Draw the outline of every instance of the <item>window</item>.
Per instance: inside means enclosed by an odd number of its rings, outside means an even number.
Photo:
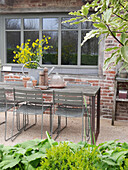
[[[53,46],[53,48],[49,49],[45,55],[44,53],[44,55],[41,62],[42,64],[51,65],[57,65],[66,66],[70,65],[77,66],[97,66],[98,64],[98,39],[96,38],[89,40],[81,47],[80,43],[81,43],[86,33],[93,29],[92,23],[87,22],[77,25],[71,25],[68,23],[62,23],[62,21],[69,19],[69,16],[65,15],[59,16],[61,15],[49,16],[37,16],[36,14],[36,17],[20,17],[20,16],[16,18],[9,18],[9,17],[5,19],[5,27],[6,43],[6,47],[7,63],[12,63],[14,54],[13,55],[13,50],[15,50],[16,46],[22,44],[20,43],[26,42],[27,39],[31,39],[33,41],[37,39],[37,38],[42,39],[43,35],[52,37],[51,38],[50,43],[48,44]]]

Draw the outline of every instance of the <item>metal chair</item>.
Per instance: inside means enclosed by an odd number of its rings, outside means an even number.
[[[90,126],[91,112],[91,97],[84,96],[84,103],[86,112],[85,113],[85,127],[86,141],[89,141],[90,137],[90,132],[91,134],[90,130],[91,126],[90,128],[91,124]],[[72,89],[78,88],[79,86],[79,90],[81,88],[85,88],[92,85],[90,84],[92,83],[86,82],[88,81],[82,82],[77,81],[79,82],[70,81],[72,82],[67,82],[67,87],[71,88]]]
[[[56,139],[59,135],[62,130],[67,127],[67,119],[66,120],[66,125],[61,129],[60,130],[61,126],[61,116],[68,117],[82,117],[82,140],[83,142],[84,126],[84,113],[85,111],[83,103],[83,94],[80,92],[70,91],[72,92],[53,91],[53,115],[57,115],[58,116],[58,120],[57,135],[55,138]]]
[[[43,114],[49,107],[50,109],[50,105],[44,105],[43,102],[43,97],[42,93],[40,89],[16,89],[15,87],[14,92],[14,101],[19,101],[20,103],[16,109],[15,111],[17,115],[23,114],[23,125],[21,129],[20,126],[20,121],[19,119],[18,127],[19,125],[19,130],[26,130],[30,128],[35,125],[36,125],[37,121],[37,115],[41,115],[42,116],[41,121],[41,138],[42,140],[43,132]],[[28,116],[30,115],[34,115],[35,117],[35,123],[31,125],[28,126],[29,122]],[[13,133],[14,127],[13,125],[12,132],[12,136],[14,136]],[[14,122],[15,114],[14,112],[13,119],[13,124]],[[22,106],[21,103],[21,102],[23,102]],[[19,133],[20,132],[16,133],[19,134]],[[18,117],[20,118],[20,116]]]
[[[5,89],[0,87],[0,112],[5,112],[5,120],[4,121],[0,123],[0,125],[5,124],[5,137],[4,135],[5,141],[6,141],[10,139],[12,137],[7,138],[7,112],[14,107],[14,103],[13,96],[12,97],[12,101],[11,99],[7,99],[6,92],[7,91],[13,94],[13,89],[9,89],[9,87],[6,91]]]

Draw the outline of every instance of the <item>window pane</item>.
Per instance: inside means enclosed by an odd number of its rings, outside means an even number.
[[[91,22],[83,22],[82,25],[82,29],[94,29],[96,27],[93,27],[93,23]]]
[[[78,24],[69,25],[71,24],[69,23],[62,23],[61,26],[62,29],[77,29],[78,28]],[[64,19],[63,17],[61,21],[63,22],[63,21],[71,19],[72,18],[66,17],[64,17]]]
[[[33,44],[31,43],[37,39],[39,39],[39,32],[37,31],[24,31],[24,42],[28,41],[26,40],[28,39],[32,40],[30,41],[30,45]]]
[[[78,32],[76,31],[62,31],[62,45],[61,58],[62,56],[61,60],[61,64],[64,65],[76,65],[77,63],[77,50],[78,46],[77,48],[78,42]]]
[[[42,25],[43,30],[58,30],[58,18],[43,18],[43,27]]]
[[[7,54],[7,63],[13,63],[13,58],[14,56],[13,51],[16,50],[16,46],[19,45],[20,45],[20,32],[18,31],[16,32],[6,32],[6,40]]]
[[[21,27],[21,19],[6,19],[5,21],[6,27],[6,29],[10,30],[8,29],[13,30],[19,30]]]
[[[24,19],[24,29],[29,29],[30,30],[35,29],[39,29],[39,19]]]
[[[84,44],[81,48],[81,65],[97,65],[98,63],[98,38],[95,37],[89,40],[85,43]],[[87,32],[86,31],[82,31],[82,37],[81,37],[83,41],[85,35],[86,35]]]
[[[58,32],[54,31],[55,32],[45,31],[47,32],[43,32],[43,36],[44,35],[47,37],[51,37],[51,39],[49,41],[48,46],[53,46],[53,48],[48,49],[46,53],[44,55],[42,59],[42,64],[58,64]]]

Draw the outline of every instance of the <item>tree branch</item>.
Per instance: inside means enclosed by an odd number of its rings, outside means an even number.
[[[125,7],[124,5],[119,2],[120,5],[128,12],[128,11]]]
[[[113,33],[108,25],[106,24],[107,27],[110,33],[114,39],[116,39],[117,42],[123,46],[125,45],[118,40],[118,39]]]
[[[121,19],[127,22],[128,22],[128,20],[123,18],[115,13],[112,13]]]

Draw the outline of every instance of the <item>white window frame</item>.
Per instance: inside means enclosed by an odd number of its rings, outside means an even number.
[[[42,27],[42,18],[59,18],[58,39],[58,65],[53,65],[57,68],[61,67],[61,70],[63,74],[63,70],[67,68],[70,69],[72,69],[70,73],[69,74],[74,70],[74,74],[77,74],[78,70],[78,69],[93,70],[91,74],[101,74],[99,70],[98,69],[100,64],[99,63],[103,62],[103,56],[101,56],[98,53],[98,65],[94,66],[95,65],[80,65],[81,63],[81,28],[81,24],[79,24],[78,29],[78,42],[77,59],[77,65],[61,65],[61,28],[60,30],[61,24],[61,18],[64,17],[71,17],[67,14],[63,13],[54,13],[54,15],[45,13],[43,14],[25,14],[19,15],[21,14],[16,14],[6,15],[0,16],[0,26],[2,26],[1,32],[0,30],[0,35],[2,35],[2,40],[3,38],[1,49],[2,62],[3,64],[7,64],[6,61],[6,56],[7,58],[6,51],[6,34],[5,23],[5,19],[21,19],[21,43],[25,42],[24,41],[23,30],[24,32],[23,25],[23,19],[26,18],[30,19],[31,18],[39,18],[40,26],[39,30],[38,29],[39,33],[39,39],[42,39],[42,30],[41,25]],[[91,73],[89,72],[91,71],[87,71],[87,74]],[[54,66],[52,65],[44,65],[47,66]],[[72,31],[77,29],[71,29]],[[99,46],[99,52],[101,48]],[[11,64],[9,65],[13,65],[15,64]],[[11,30],[6,30],[9,31]],[[77,67],[77,72],[76,70]],[[82,73],[84,72],[83,70]],[[41,31],[39,31],[40,30],[41,29]],[[29,31],[28,29],[27,31]],[[49,29],[48,31],[50,31]],[[103,55],[103,53],[101,54]]]

